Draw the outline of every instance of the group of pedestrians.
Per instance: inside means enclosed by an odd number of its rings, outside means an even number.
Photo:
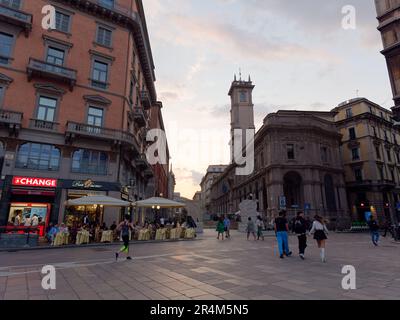
[[[298,212],[292,223],[292,232],[296,234],[298,238],[299,256],[303,261],[305,258],[305,251],[307,247],[307,234],[313,235],[313,236],[317,243],[320,250],[320,257],[322,262],[326,263],[326,252],[325,252],[327,236],[329,232],[323,218],[317,215],[316,214],[315,219],[311,227],[310,224],[305,218],[303,212]],[[288,220],[287,220],[285,211],[281,211],[275,221],[274,225],[278,246],[279,254],[281,259],[292,256],[292,253],[289,248],[289,234],[290,230]]]
[[[263,220],[261,216],[257,216],[257,218],[255,224],[250,216],[248,219],[246,230],[247,234],[247,240],[251,239],[250,238],[250,235],[253,235],[255,241],[257,241],[261,239],[264,241],[265,240],[263,232],[264,228],[265,230],[265,225]]]

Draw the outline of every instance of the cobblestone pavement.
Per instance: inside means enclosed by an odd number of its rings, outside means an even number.
[[[277,241],[272,237],[267,237],[264,242],[245,241],[243,234],[234,233],[231,240],[217,241],[214,232],[210,230],[194,241],[172,243],[142,244],[134,246],[135,260],[114,262],[114,252],[119,246],[92,248],[46,250],[6,253],[0,253],[0,299],[12,300],[39,299],[82,299],[86,300],[101,299],[161,300],[170,299],[230,300],[323,299],[400,299],[400,245],[384,238],[380,247],[374,247],[370,242],[368,234],[331,234],[328,242],[327,253],[328,261],[325,265],[319,261],[319,253],[314,242],[310,240],[306,261],[301,261],[297,255],[281,261],[275,254]],[[46,264],[54,265],[57,269],[57,290],[46,291],[41,288],[41,268]],[[344,265],[353,265],[357,271],[357,290],[346,291],[341,288],[342,277],[341,270]],[[293,252],[297,252],[297,239],[291,236],[290,241]]]

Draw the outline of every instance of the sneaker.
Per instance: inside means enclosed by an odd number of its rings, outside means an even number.
[[[116,261],[118,261],[119,255],[119,254],[117,251],[115,254]]]
[[[289,257],[292,255],[292,252],[290,252],[286,254],[288,258]]]
[[[127,259],[128,260],[132,260],[132,257],[128,256]]]
[[[305,258],[303,254],[300,254],[300,258],[303,260],[305,260]]]
[[[280,259],[284,259],[284,255],[282,255],[284,254],[280,255]]]

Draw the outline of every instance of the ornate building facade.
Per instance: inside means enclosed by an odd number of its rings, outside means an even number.
[[[400,121],[400,0],[375,0],[377,12],[377,18],[379,22],[378,30],[381,32],[384,49],[382,52],[386,59],[392,88],[395,105],[393,109],[393,114],[397,121]]]
[[[150,127],[150,109],[157,104],[154,66],[142,0],[79,1],[59,0],[52,1],[38,0],[32,1],[0,0],[0,132],[2,164],[0,215],[0,226],[9,223],[18,212],[30,214],[37,211],[46,223],[77,220],[82,212],[72,212],[65,207],[65,201],[85,195],[106,195],[133,201],[155,195],[154,173],[145,156],[146,147],[145,134]],[[99,207],[89,208],[92,218],[110,224],[124,213],[119,210]],[[56,8],[56,20],[55,29],[46,30],[42,28],[42,7],[50,4]],[[166,177],[162,175],[162,185],[166,184]]]
[[[340,155],[341,136],[337,131],[334,121],[335,113],[326,112],[280,111],[268,115],[255,137],[255,169],[252,175],[246,176],[239,176],[235,174],[236,165],[232,164],[214,181],[211,189],[212,211],[218,214],[236,213],[239,209],[239,205],[244,199],[252,198],[258,201],[258,210],[270,221],[277,215],[280,209],[286,209],[291,217],[296,211],[301,210],[311,215],[319,214],[324,216],[336,227],[340,228],[349,224],[350,220],[345,187],[344,172]],[[229,95],[238,95],[238,99],[245,99],[241,92],[242,88],[234,80]],[[247,108],[252,108],[252,99],[250,94]],[[233,104],[231,113],[235,118],[235,109]],[[254,88],[249,81],[248,87]]]

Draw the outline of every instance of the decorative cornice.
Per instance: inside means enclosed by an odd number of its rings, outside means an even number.
[[[50,93],[53,94],[62,96],[63,95],[67,92],[61,88],[58,87],[53,85],[54,84],[35,84],[34,87],[35,87],[37,91]]]
[[[0,83],[8,85],[14,81],[12,78],[7,76],[7,75],[0,73]]]
[[[86,102],[89,102],[103,105],[108,106],[112,104],[112,101],[106,98],[99,95],[85,95],[83,97]]]

